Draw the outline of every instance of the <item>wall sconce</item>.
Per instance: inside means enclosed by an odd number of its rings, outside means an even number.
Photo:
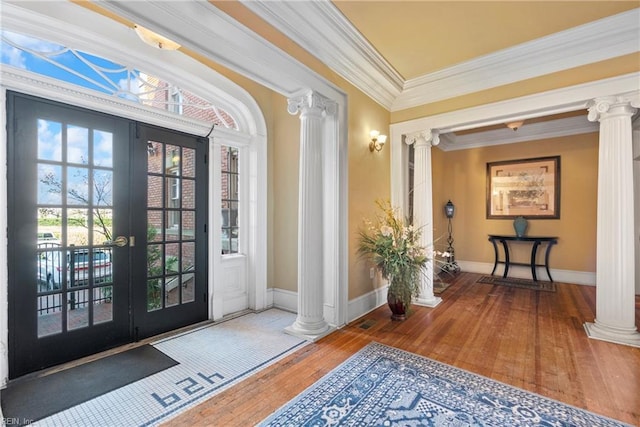
[[[514,131],[518,131],[516,130],[523,125],[524,121],[516,121],[514,122],[506,123],[506,126]]]
[[[134,25],[134,29],[140,39],[149,45],[159,49],[168,50],[177,50],[181,45],[148,29],[138,25]]]
[[[369,148],[371,152],[376,151],[381,151],[383,147],[386,142],[387,136],[385,135],[380,135],[379,131],[373,129],[370,133],[371,138],[372,138],[370,143],[369,144]]]

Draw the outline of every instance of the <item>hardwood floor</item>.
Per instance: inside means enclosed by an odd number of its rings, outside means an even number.
[[[556,292],[533,291],[502,286],[474,283],[480,275],[460,272],[442,295],[443,302],[435,308],[417,307],[405,322],[394,322],[389,319],[389,311],[386,305],[377,309],[317,342],[306,346],[290,356],[166,423],[172,426],[250,426],[258,423],[371,341],[375,341],[415,353],[578,407],[640,427],[640,348],[609,343],[587,338],[582,324],[595,318],[595,287],[558,283]],[[640,325],[640,297],[636,297],[636,325]]]

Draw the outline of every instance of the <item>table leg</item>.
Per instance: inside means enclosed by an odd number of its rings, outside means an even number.
[[[501,242],[503,246],[505,254],[505,266],[503,276],[503,278],[506,278],[508,273],[510,263],[510,259],[507,241],[503,239],[502,238]]]
[[[536,268],[536,257],[537,249],[540,244],[540,241],[535,241],[535,242],[532,247],[531,258],[531,266],[532,276],[534,281],[537,281]]]
[[[498,263],[498,251],[496,243],[494,239],[489,239],[493,245],[494,251],[494,259],[495,259],[493,268],[491,274],[493,276],[496,270]]]
[[[553,280],[550,273],[549,266],[549,256],[552,245],[556,243],[553,241],[549,241],[547,247],[545,257],[545,265],[546,271],[551,282],[553,282]]]

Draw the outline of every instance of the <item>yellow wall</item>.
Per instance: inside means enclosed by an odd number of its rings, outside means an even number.
[[[447,230],[442,207],[450,197],[458,209],[453,225],[457,259],[492,263],[493,252],[485,236],[490,233],[508,233],[512,231],[511,221],[485,220],[485,169],[487,161],[561,154],[563,175],[562,216],[561,220],[531,221],[530,234],[558,234],[562,240],[553,252],[552,267],[588,271],[595,271],[595,213],[596,153],[597,137],[593,135],[446,153],[433,149],[434,202],[434,237],[443,236]],[[389,112],[336,74],[325,65],[263,21],[238,2],[214,1],[215,5],[335,84],[348,94],[348,178],[349,298],[353,299],[372,290],[374,285],[369,276],[369,266],[355,255],[358,228],[364,219],[376,214],[375,200],[390,198],[390,150],[387,146],[379,154],[368,151],[369,131],[374,128],[388,134],[390,123],[510,98],[535,91],[542,91],[629,72],[638,69],[637,57],[628,56],[576,70],[572,70],[518,84],[504,86],[494,91],[458,97],[452,100],[393,113]],[[258,103],[265,117],[268,136],[268,286],[295,291],[297,287],[297,227],[299,118],[286,113],[286,98],[182,47],[183,52],[201,61],[246,89]],[[437,242],[438,249],[446,242],[445,238]]]
[[[496,233],[513,233],[512,220],[487,220],[485,204],[486,162],[556,155],[562,155],[562,195],[560,220],[531,220],[528,234],[558,235],[561,241],[552,251],[551,268],[595,272],[595,246],[597,162],[597,134],[579,136],[459,151],[443,152],[437,148],[433,149],[434,232],[435,248],[446,249],[447,222],[442,208],[449,198],[456,206],[456,215],[453,221],[456,259],[493,264],[493,250],[486,235]],[[241,20],[249,20],[252,27],[327,78],[348,94],[348,178],[349,300],[373,291],[376,284],[370,279],[368,263],[356,255],[357,232],[365,218],[372,218],[376,212],[375,199],[390,199],[390,151],[388,146],[378,153],[368,151],[369,131],[374,128],[388,135],[390,122],[423,116],[428,113],[440,112],[512,97],[518,86],[509,87],[488,99],[477,96],[462,97],[451,104],[435,104],[392,114],[295,45],[285,41],[280,34],[262,23],[238,3],[217,3]],[[299,118],[286,113],[286,99],[270,90],[209,61],[204,61],[211,67],[247,89],[260,105],[267,121],[269,186],[268,286],[293,291],[297,291],[297,243]],[[562,73],[558,73],[555,86],[571,85],[579,77],[574,73],[571,81],[564,81]],[[516,250],[515,256],[524,257],[528,248],[523,247],[524,252]],[[624,70],[630,58],[618,59]],[[535,87],[541,91],[546,87]]]
[[[571,137],[461,151],[444,152],[433,149],[434,209],[434,236],[436,249],[446,249],[447,222],[443,212],[444,205],[450,198],[458,210],[453,221],[456,256],[460,260],[493,263],[493,250],[487,239],[487,233],[513,233],[512,220],[487,220],[485,207],[486,163],[500,160],[557,155],[562,155],[562,187],[561,218],[557,220],[531,220],[529,226],[529,234],[559,235],[560,242],[552,251],[551,268],[594,272],[595,268],[595,252],[597,152],[597,134]],[[374,200],[390,198],[390,159],[388,146],[380,153],[370,153],[366,147],[368,131],[373,128],[388,133],[388,124],[537,93],[624,74],[640,70],[637,53],[483,91],[401,111],[388,112],[334,73],[323,64],[237,2],[215,1],[214,4],[343,89],[349,95],[349,299],[355,298],[372,290],[374,285],[369,277],[369,265],[355,255],[357,232],[364,218],[372,217],[376,212]],[[297,223],[297,193],[292,195],[297,182],[297,162],[292,156],[297,150],[297,123],[285,114],[283,104],[279,112],[272,112],[274,121],[271,125],[275,134],[268,139],[275,153],[286,151],[288,165],[280,165],[280,154],[270,159],[269,168],[275,168],[271,200],[274,227],[269,239],[275,253],[270,258],[270,285],[295,291],[294,277],[297,231],[292,225]]]
[[[447,235],[448,225],[446,217],[444,213],[444,206],[450,199],[458,211],[458,201],[452,194],[452,188],[451,183],[447,182],[448,170],[445,160],[446,153],[437,148],[432,148],[432,182],[433,204],[433,227],[434,249],[441,251],[445,251],[447,247]],[[454,234],[454,249],[458,246],[455,241],[456,237]],[[455,215],[457,218],[457,211]]]
[[[377,130],[382,134],[389,135],[389,112],[357,90],[349,89],[349,185],[348,189],[349,199],[349,227],[348,231],[349,243],[349,299],[355,298],[373,290],[375,282],[370,279],[369,271],[370,265],[363,259],[356,254],[357,249],[358,231],[363,225],[363,218],[369,218],[373,219],[377,212],[376,200],[390,200],[390,147],[386,146],[379,152],[371,152],[368,147],[370,140],[369,132],[373,129]]]
[[[298,245],[297,236],[298,218],[299,164],[300,120],[298,115],[294,116],[287,112],[287,98],[274,93],[273,114],[273,133],[269,135],[268,142],[272,147],[272,156],[269,163],[270,174],[273,178],[273,190],[269,195],[269,199],[272,206],[269,215],[273,222],[273,231],[269,236],[271,251],[268,268],[273,272],[267,286],[293,291],[297,291],[297,265]]]
[[[267,126],[268,162],[268,273],[267,286],[297,292],[297,233],[300,123],[299,116],[288,115],[286,98],[219,65],[188,51],[192,56],[246,89],[254,98],[263,112]],[[371,153],[368,147],[370,130],[375,129],[384,134],[389,134],[389,112],[350,84],[332,73],[331,80],[348,94],[348,195],[349,227],[348,231],[349,271],[349,298],[354,298],[373,290],[373,282],[369,278],[369,267],[355,255],[357,231],[364,217],[373,217],[376,212],[375,199],[390,199],[390,150],[387,146],[380,152]]]
[[[514,234],[513,220],[486,219],[486,162],[561,155],[561,188],[560,219],[552,220],[530,219],[527,235],[559,236],[558,245],[551,250],[550,267],[556,269],[589,272],[596,272],[596,220],[598,145],[598,133],[464,150],[443,152],[435,148],[433,153],[434,207],[434,223],[439,230],[433,233],[435,237],[446,232],[446,222],[442,208],[449,198],[456,206],[455,216],[452,221],[455,253],[457,260],[471,261],[492,264],[494,260],[493,247],[487,239],[488,234]],[[515,244],[516,261],[528,262],[531,246]]]
[[[214,1],[215,6],[252,29],[329,80],[345,92],[348,97],[348,204],[349,298],[351,299],[371,291],[374,285],[369,276],[369,266],[356,255],[357,231],[365,217],[373,217],[376,212],[375,199],[385,200],[390,198],[390,149],[386,146],[381,152],[371,153],[368,148],[370,130],[375,129],[384,134],[389,134],[390,113],[384,108],[343,79],[314,57],[267,24],[238,2]],[[268,286],[293,291],[297,291],[297,222],[298,206],[299,118],[286,113],[286,99],[274,93],[269,103],[264,104],[259,97],[255,97],[267,116],[268,126],[272,131],[268,136],[268,143],[271,147],[269,160],[270,176],[273,183],[269,197],[271,230],[269,236],[269,268]],[[267,89],[248,86],[231,73],[224,73],[245,88],[253,95]]]

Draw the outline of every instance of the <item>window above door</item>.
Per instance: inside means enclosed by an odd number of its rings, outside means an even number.
[[[1,64],[47,76],[105,94],[190,118],[204,120],[216,126],[234,130],[238,130],[237,122],[230,113],[206,100],[159,77],[125,65],[66,46],[11,31],[1,30]]]

